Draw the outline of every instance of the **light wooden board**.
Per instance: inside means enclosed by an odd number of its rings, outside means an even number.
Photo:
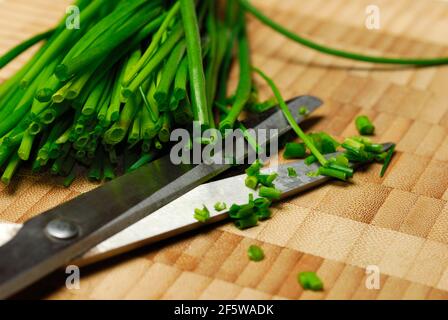
[[[306,129],[310,131],[324,130],[340,138],[355,134],[353,120],[359,113],[370,115],[377,127],[377,141],[398,141],[398,152],[385,179],[377,177],[381,166],[375,165],[357,174],[351,184],[334,183],[305,194],[277,207],[273,219],[243,233],[229,225],[222,225],[141,250],[114,260],[81,270],[81,290],[65,290],[63,272],[56,273],[24,293],[24,297],[58,299],[112,298],[161,299],[403,299],[448,299],[448,66],[420,69],[374,66],[321,55],[292,43],[251,19],[249,27],[253,52],[253,64],[261,67],[277,81],[286,98],[306,93],[317,95],[325,101],[325,106],[318,112],[322,119]],[[369,31],[364,26],[366,6],[372,1],[324,0],[253,0],[258,7],[293,30],[326,44],[374,54],[413,56],[447,56],[448,4],[441,1],[403,0],[375,0],[381,11],[381,30]],[[22,171],[10,188],[0,187],[0,220],[20,223],[45,210],[95,187],[81,178],[69,189],[64,189],[48,176],[34,176]],[[2,0],[0,4],[0,54],[35,32],[43,30],[59,19],[69,2],[64,0]],[[321,293],[304,292],[295,281],[298,271],[316,271],[325,282],[325,291]],[[376,264],[381,270],[381,289],[369,291],[365,285],[366,278],[365,267]],[[261,263],[248,262],[246,251],[250,244],[260,244],[268,257]],[[26,59],[27,54],[0,72],[0,82],[13,73]],[[269,90],[261,83],[262,95],[269,96]],[[235,84],[236,71],[232,77]]]

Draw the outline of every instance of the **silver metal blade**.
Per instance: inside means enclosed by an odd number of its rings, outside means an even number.
[[[12,240],[0,248],[0,298],[5,298],[17,292],[42,277],[80,256],[99,243],[161,208],[177,198],[228,169],[230,165],[213,164],[209,165],[202,164],[195,167],[191,165],[173,165],[168,155],[132,173],[119,178],[54,209],[28,221]],[[268,118],[257,125],[254,129],[278,129],[278,135],[270,138],[277,138],[290,130],[289,125],[281,112],[277,111]],[[308,96],[295,98],[287,103],[291,111],[296,117],[296,121],[300,122],[305,119],[297,111],[304,105],[311,113],[323,103],[319,99]],[[270,141],[258,142],[262,145]]]

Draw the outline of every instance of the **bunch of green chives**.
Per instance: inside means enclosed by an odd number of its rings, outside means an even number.
[[[256,88],[253,81],[245,11],[249,12],[266,25],[295,41],[319,51],[351,59],[380,63],[413,64],[421,66],[448,63],[447,58],[415,59],[372,57],[324,47],[291,32],[266,17],[246,0],[217,1],[213,0],[77,0],[74,4],[80,8],[81,29],[66,29],[65,18],[55,27],[24,42],[0,57],[0,69],[31,47],[41,42],[41,48],[15,75],[0,85],[0,169],[4,173],[0,180],[8,184],[21,164],[29,163],[34,171],[49,169],[53,174],[65,177],[64,185],[69,185],[74,180],[77,164],[87,167],[88,177],[94,181],[115,178],[117,167],[133,170],[154,160],[169,143],[170,132],[177,127],[190,127],[195,120],[202,129],[217,128],[224,132],[228,129],[240,128],[251,145],[258,149],[257,144],[238,120],[242,111],[262,112],[274,107],[273,100],[259,102]],[[313,155],[307,162],[318,161],[324,166],[328,164],[312,137],[307,137],[297,125],[292,125]],[[232,64],[235,59],[240,70],[237,89],[232,98],[228,98],[227,85]],[[287,119],[292,119],[282,104]],[[121,158],[125,164],[120,166]]]

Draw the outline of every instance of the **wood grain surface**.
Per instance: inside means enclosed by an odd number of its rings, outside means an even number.
[[[355,134],[353,119],[360,114],[370,115],[377,128],[376,141],[396,141],[398,151],[386,176],[379,179],[380,165],[374,165],[356,174],[351,184],[333,183],[302,195],[276,207],[273,219],[243,233],[227,223],[140,250],[110,261],[81,269],[81,290],[65,289],[64,271],[57,272],[18,297],[58,299],[293,299],[448,299],[448,66],[421,69],[372,65],[322,55],[293,43],[263,26],[251,17],[249,26],[254,65],[261,67],[277,81],[286,98],[306,93],[318,96],[326,102],[317,115],[321,119],[306,127],[308,131],[324,130],[340,138]],[[372,54],[411,56],[448,56],[448,3],[441,1],[407,0],[375,0],[381,11],[381,30],[369,30],[364,26],[366,7],[373,1],[325,0],[253,0],[255,4],[270,16],[293,30],[326,44]],[[36,176],[22,170],[18,179],[8,188],[0,186],[0,217],[1,221],[20,222],[97,186],[80,179],[69,189],[62,188],[50,176]],[[64,0],[0,0],[0,54],[29,36],[50,26],[60,18],[69,2]],[[325,291],[318,293],[303,291],[295,280],[299,271],[316,271],[325,283]],[[368,290],[365,286],[367,265],[377,265],[382,273],[380,290]],[[261,263],[249,262],[245,252],[250,244],[262,245],[267,258]],[[29,57],[27,53],[0,72],[0,82],[10,75]],[[270,91],[260,81],[262,94],[268,96]],[[236,69],[232,78],[235,84]]]

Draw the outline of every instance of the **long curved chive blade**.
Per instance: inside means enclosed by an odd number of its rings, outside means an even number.
[[[267,17],[251,4],[249,0],[239,0],[239,2],[245,10],[249,12],[261,22],[286,37],[300,44],[318,51],[324,53],[344,58],[361,61],[377,63],[388,64],[413,65],[426,66],[435,65],[448,64],[448,57],[436,58],[400,58],[378,57],[365,55],[332,48],[321,45],[300,36],[288,30],[279,24]]]
[[[248,251],[247,253],[250,260],[256,262],[262,261],[264,258],[265,257],[264,252],[261,247],[255,245],[251,245],[248,249]]]

